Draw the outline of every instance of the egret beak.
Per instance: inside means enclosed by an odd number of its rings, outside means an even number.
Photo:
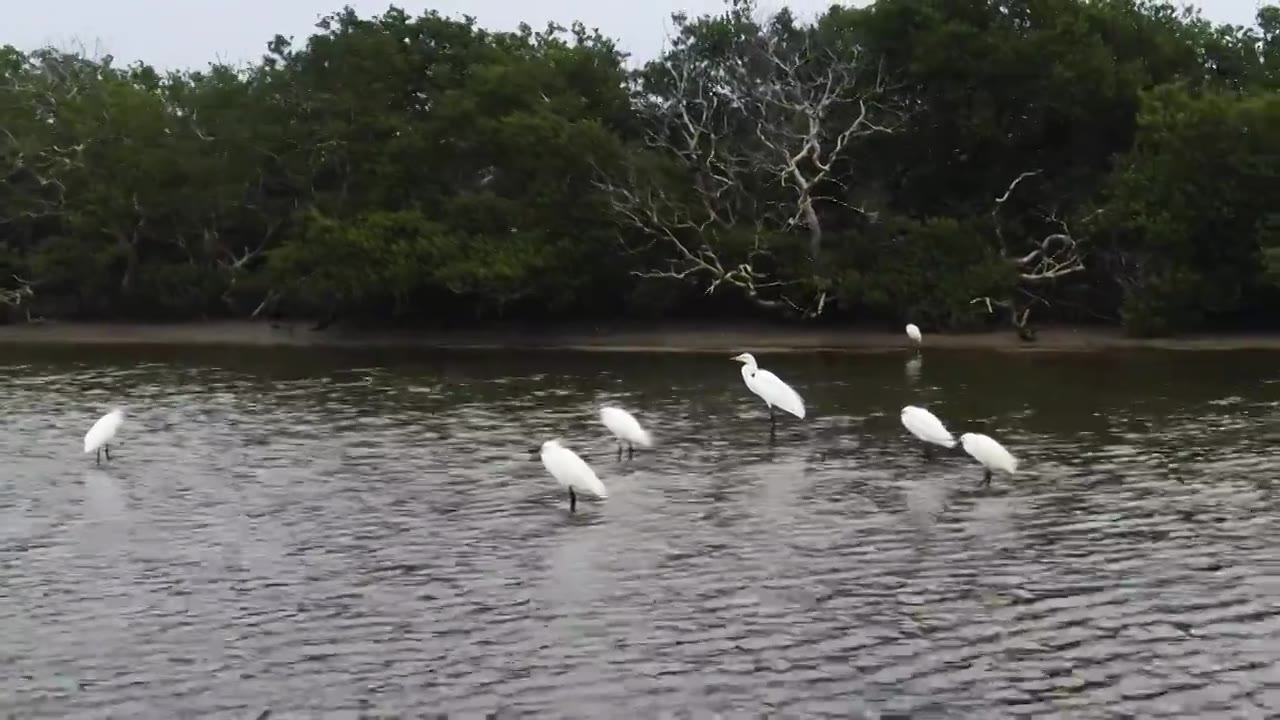
[[[745,362],[745,360],[742,355],[738,355],[731,358],[731,360],[741,362]]]
[[[541,447],[535,447],[530,450],[530,459],[539,459],[541,452]]]

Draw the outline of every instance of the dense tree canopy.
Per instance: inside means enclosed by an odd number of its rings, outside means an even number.
[[[276,36],[259,64],[165,73],[48,48],[28,53],[0,46],[0,301],[11,321],[36,317],[160,319],[278,315],[440,325],[495,319],[650,318],[692,315],[874,324],[909,319],[939,330],[1012,323],[1027,338],[1036,320],[1119,323],[1135,334],[1164,334],[1200,328],[1275,327],[1280,294],[1280,7],[1261,8],[1256,29],[1213,25],[1191,11],[1153,0],[878,0],[866,8],[834,7],[811,23],[732,0],[719,15],[675,18],[675,31],[663,55],[632,68],[610,39],[580,26],[495,32],[430,12],[416,18],[395,7],[368,19],[347,8],[323,19],[305,43]]]

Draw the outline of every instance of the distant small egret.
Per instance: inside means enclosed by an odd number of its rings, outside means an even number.
[[[918,326],[912,323],[906,325],[905,330],[907,335],[911,341],[918,345],[922,343],[922,334]]]
[[[924,452],[926,457],[930,457],[928,444],[937,445],[948,449],[955,448],[956,442],[952,435],[935,415],[925,408],[910,405],[902,408],[900,417],[903,425],[912,435],[926,443]]]
[[[115,409],[102,417],[94,424],[86,434],[84,440],[84,453],[96,452],[96,464],[100,464],[101,458],[101,453],[105,448],[107,460],[110,460],[109,444],[114,438],[124,419],[123,410]]]
[[[803,399],[797,392],[770,371],[759,368],[755,359],[750,353],[743,353],[731,359],[743,363],[741,373],[745,383],[750,390],[764,400],[769,407],[771,423],[771,435],[776,431],[776,423],[775,406],[801,419],[805,418],[805,407]]]
[[[979,486],[990,485],[993,470],[1000,470],[1012,475],[1016,473],[1018,462],[1002,445],[987,435],[979,433],[965,433],[960,436],[960,442],[966,452],[981,463],[984,467],[984,477]]]
[[[556,440],[550,440],[543,443],[540,448],[533,451],[539,455],[545,467],[561,486],[568,489],[570,501],[570,512],[576,512],[577,496],[576,491],[590,493],[601,499],[608,498],[607,490],[591,468],[575,453],[562,445]]]
[[[650,433],[643,429],[635,417],[625,410],[617,407],[605,406],[600,409],[600,417],[602,422],[618,441],[618,458],[621,459],[623,441],[627,444],[629,458],[634,456],[634,445],[638,444],[644,447],[652,447],[652,438]]]

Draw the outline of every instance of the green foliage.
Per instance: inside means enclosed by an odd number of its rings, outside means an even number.
[[[1044,318],[1112,317],[1136,334],[1162,334],[1266,319],[1280,292],[1280,94],[1280,7],[1262,7],[1256,28],[1218,27],[1178,5],[1151,0],[879,0],[863,8],[834,6],[811,23],[734,0],[719,15],[677,17],[669,49],[630,72],[612,41],[580,25],[496,32],[430,11],[415,17],[396,7],[368,18],[347,7],[320,20],[313,35],[296,44],[278,35],[257,65],[168,72],[56,51],[0,47],[0,302],[43,316],[178,319],[275,311],[301,315],[354,314],[403,322],[468,322],[490,317],[666,317],[678,313],[763,314],[966,328],[992,321],[987,306],[1032,307]]]
[[[1239,313],[1265,298],[1266,285],[1275,285],[1276,223],[1272,198],[1280,186],[1280,97],[1271,92],[1252,95],[1215,91],[1191,95],[1181,86],[1161,86],[1144,96],[1136,145],[1123,159],[1112,181],[1109,211],[1117,217],[1107,252],[1126,270],[1116,275],[1126,289],[1122,308],[1127,326],[1144,334],[1166,334],[1195,326],[1213,318]]]
[[[988,228],[947,218],[926,218],[922,220],[897,219],[856,241],[847,270],[839,277],[841,301],[895,322],[915,322],[934,327],[973,327],[982,321],[985,309],[972,302],[976,298],[992,296],[1003,297],[1017,283],[1013,268],[995,253],[988,239]],[[855,268],[871,268],[871,272],[860,272]]]

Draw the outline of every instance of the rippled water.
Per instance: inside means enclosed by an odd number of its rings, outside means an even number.
[[[0,384],[5,406],[0,493],[0,709],[17,717],[250,718],[269,708],[275,718],[406,716],[630,718],[647,717],[1262,717],[1280,712],[1280,549],[1274,449],[1280,370],[1276,355],[1245,353],[1003,354],[926,351],[918,360],[907,354],[757,356],[809,399],[808,421],[781,420],[776,444],[769,444],[767,413],[747,391],[729,357],[587,353],[350,354],[283,351],[9,349]],[[898,409],[908,401],[929,406],[957,432],[975,428],[999,438],[1021,459],[1024,474],[978,490],[981,469],[961,453],[926,460],[898,424]],[[553,435],[588,458],[612,493],[569,516],[566,499],[528,450]],[[606,399],[634,408],[662,444],[619,464],[594,411]],[[79,448],[88,425],[116,401],[130,412],[109,464],[98,467]]]

